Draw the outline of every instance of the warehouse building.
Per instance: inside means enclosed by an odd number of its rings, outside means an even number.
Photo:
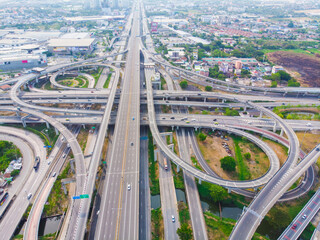
[[[78,54],[76,53],[85,54],[89,54],[94,50],[95,44],[95,39],[93,38],[85,38],[81,39],[75,38],[61,38],[57,39],[52,39],[49,41],[48,48],[49,51],[55,54],[67,55]]]
[[[5,71],[28,69],[36,67],[46,66],[47,64],[47,60],[46,55],[42,54],[35,55],[31,54],[27,54],[25,55],[20,55],[4,56],[0,56],[0,70]]]

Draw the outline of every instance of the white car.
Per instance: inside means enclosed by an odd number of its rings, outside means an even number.
[[[127,188],[129,192],[131,189],[131,184],[128,184]]]
[[[175,222],[175,218],[173,214],[172,217],[172,222]]]

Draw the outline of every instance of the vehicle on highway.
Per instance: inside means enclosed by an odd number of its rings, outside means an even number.
[[[167,170],[168,170],[168,167],[167,160],[168,159],[164,158],[164,169]]]
[[[190,121],[186,121],[187,124],[191,122]]]
[[[0,201],[0,206],[2,206],[8,197],[9,195],[7,191],[1,198]]]
[[[40,162],[40,157],[38,156],[36,156],[33,168],[36,170],[38,169]]]
[[[21,108],[19,107],[17,107],[17,110],[21,111]]]
[[[131,184],[128,184],[127,188],[129,192],[131,189]]]
[[[218,122],[214,122],[215,126],[216,125],[220,124]]]
[[[67,157],[66,156],[66,154],[63,154],[63,158]]]
[[[295,229],[297,228],[297,224],[292,224],[294,225],[290,228]]]
[[[309,122],[305,125],[308,126],[309,126],[309,127],[313,125]]]
[[[175,222],[175,218],[173,214],[172,217],[172,222]]]
[[[171,117],[170,119],[175,119],[175,117]]]
[[[191,121],[196,121],[196,119],[191,119]]]
[[[29,193],[27,197],[27,198],[29,201],[32,196],[32,193]]]
[[[66,121],[70,121],[70,119],[68,118],[66,118]]]
[[[132,119],[133,120],[135,120],[134,116]]]
[[[213,119],[213,122],[217,121],[217,119]]]
[[[94,93],[94,91],[91,91],[91,93]]]
[[[165,120],[167,118],[163,117],[162,120]]]
[[[56,172],[55,171],[52,175],[52,177],[55,177],[56,176]]]
[[[307,215],[305,213],[302,217],[302,219],[306,219]]]
[[[131,144],[132,147],[134,145],[132,141]]]

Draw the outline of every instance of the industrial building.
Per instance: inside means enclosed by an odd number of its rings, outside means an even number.
[[[93,38],[73,39],[75,38],[61,38],[59,39],[52,39],[49,41],[48,48],[49,51],[55,54],[67,55],[71,55],[76,53],[85,54],[89,54],[94,50],[95,44],[95,39]]]
[[[36,54],[38,55],[31,54],[28,54],[24,55],[15,55],[7,56],[9,55],[4,56],[0,56],[0,70],[5,71],[10,71],[17,70],[28,69],[36,67],[46,66],[47,64],[47,60],[46,55],[42,54]]]

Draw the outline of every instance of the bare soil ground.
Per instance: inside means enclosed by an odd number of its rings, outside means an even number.
[[[267,139],[262,140],[267,143],[274,151],[277,155],[279,159],[281,167],[283,165],[287,158],[287,152],[286,152],[284,147],[278,143],[275,142]]]
[[[288,51],[277,51],[275,52],[267,53],[268,59],[275,64],[283,66],[284,68],[298,77],[298,81],[302,84],[306,86],[315,87],[320,87],[320,59],[314,56],[310,56],[302,53],[296,53]]]
[[[205,141],[198,141],[200,149],[202,153],[204,158],[207,162],[210,167],[221,177],[225,179],[230,179],[237,180],[238,178],[237,174],[236,173],[230,174],[224,171],[223,170],[220,166],[220,159],[224,157],[228,156],[228,154],[226,150],[221,143],[226,142],[229,146],[230,150],[233,157],[235,156],[234,151],[234,144],[232,138],[227,138],[230,140],[226,141],[224,140],[219,137],[215,136],[210,136],[208,135]]]

